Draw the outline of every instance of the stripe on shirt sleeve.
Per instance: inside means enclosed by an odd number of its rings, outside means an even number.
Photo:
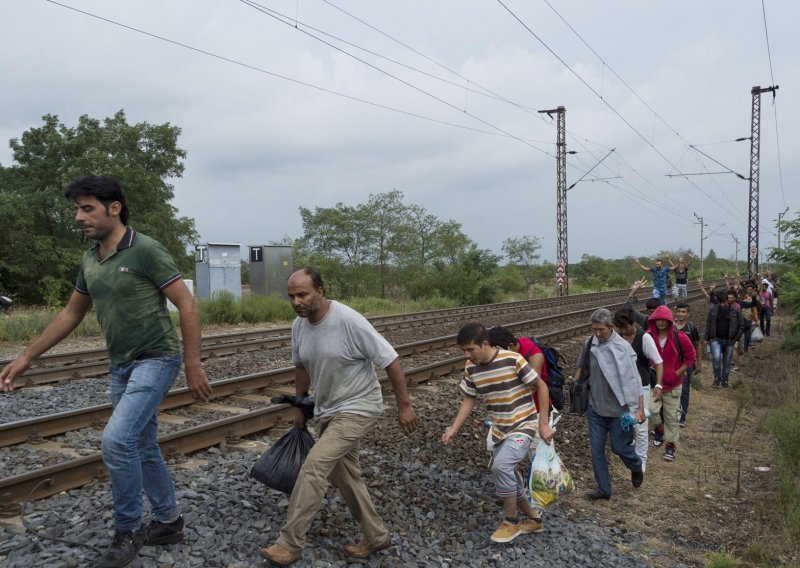
[[[165,282],[159,286],[157,287],[161,290],[168,286],[177,280],[181,279],[181,274],[177,273]]]

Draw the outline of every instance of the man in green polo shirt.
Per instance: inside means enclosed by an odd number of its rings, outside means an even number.
[[[157,442],[157,408],[179,374],[183,359],[188,388],[197,399],[207,401],[213,389],[200,365],[200,325],[197,305],[184,284],[171,256],[160,243],[126,226],[129,214],[123,191],[116,179],[105,176],[88,176],[72,181],[64,195],[75,203],[76,219],[86,236],[97,244],[84,254],[75,288],[67,305],[36,340],[0,373],[0,386],[5,393],[13,390],[16,378],[29,368],[33,360],[59,342],[76,328],[93,304],[104,332],[111,363],[110,395],[114,410],[104,430],[102,441],[102,456],[110,476],[114,501],[115,536],[98,564],[104,567],[123,567],[135,560],[142,545],[177,543],[182,539],[183,519],[177,504],[174,486]],[[183,349],[166,307],[168,298],[179,310]],[[142,529],[142,489],[147,494],[154,520]]]

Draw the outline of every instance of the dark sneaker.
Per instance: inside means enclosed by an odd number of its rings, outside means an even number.
[[[584,494],[584,498],[591,501],[606,500],[610,500],[611,496],[610,494],[603,493],[598,490],[597,490]]]
[[[138,532],[116,530],[112,542],[99,561],[99,566],[106,568],[120,568],[126,566],[137,559],[139,550],[142,544],[141,537]]]
[[[182,514],[173,523],[164,523],[157,520],[153,520],[146,526],[140,530],[141,537],[144,546],[174,544],[182,541],[183,537],[184,520]]]
[[[631,481],[634,488],[637,488],[641,486],[644,478],[644,471],[631,471]]]
[[[729,388],[729,382],[727,381],[723,381],[721,384],[722,388]]]
[[[715,378],[712,384],[712,387],[715,388],[719,388],[721,385],[721,379],[717,378]]]
[[[667,443],[664,454],[664,459],[667,461],[674,461],[676,453],[676,447],[674,443]]]
[[[663,442],[664,435],[663,431],[661,431],[657,430],[653,432],[654,437],[653,442],[653,446],[656,447],[661,446]]]

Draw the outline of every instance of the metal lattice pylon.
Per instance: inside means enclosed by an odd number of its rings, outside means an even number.
[[[558,295],[563,296],[568,295],[569,291],[568,268],[568,242],[567,207],[566,160],[565,119],[565,107],[559,105],[557,109],[557,150],[556,154],[557,164],[557,269],[556,275]]]
[[[748,277],[752,280],[759,271],[759,198],[760,136],[760,118],[761,94],[765,92],[773,92],[778,89],[778,86],[763,88],[756,86],[751,89],[752,101],[751,128],[751,144],[749,190],[748,245]]]

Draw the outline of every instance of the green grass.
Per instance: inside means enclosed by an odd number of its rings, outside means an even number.
[[[234,325],[244,323],[252,324],[291,321],[296,317],[290,303],[285,298],[277,296],[264,296],[249,294],[238,300],[229,291],[216,292],[211,299],[198,299],[201,321],[201,325]],[[0,341],[14,342],[29,341],[38,337],[57,314],[57,310],[38,307],[16,307],[13,311],[0,315]],[[437,296],[425,300],[400,302],[371,297],[355,298],[343,302],[367,316],[414,312],[457,307],[458,303],[451,299]],[[77,337],[103,335],[93,310],[71,335]],[[174,324],[179,326],[179,316],[177,312],[172,312],[171,317]]]
[[[736,564],[735,558],[724,550],[711,555],[705,565],[705,568],[735,568]]]
[[[14,342],[25,341],[31,341],[40,335],[57,314],[57,310],[53,310],[46,308],[24,307],[20,308],[15,307],[13,311],[0,315],[0,341]],[[93,309],[72,333],[72,337],[96,336],[101,334],[101,330]]]
[[[458,303],[451,299],[438,296],[434,296],[424,300],[399,302],[391,300],[372,297],[354,298],[341,301],[345,304],[368,317],[376,315],[384,315],[432,310],[453,308],[458,307]]]

